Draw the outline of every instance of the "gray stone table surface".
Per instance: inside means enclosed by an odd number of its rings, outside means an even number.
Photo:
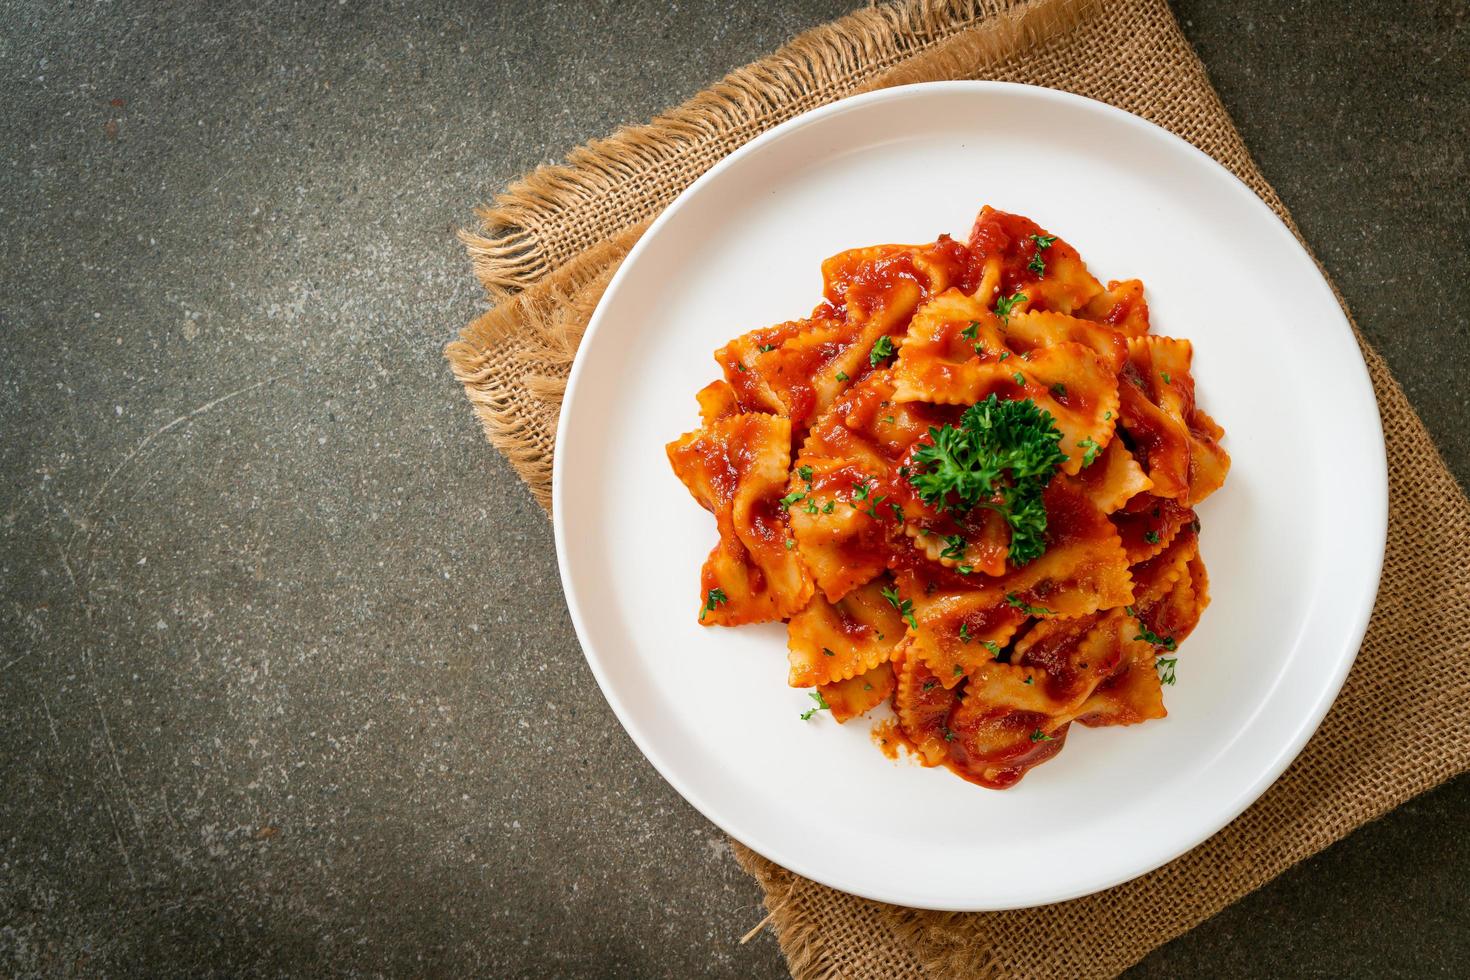
[[[761,916],[757,888],[735,868],[723,837],[664,784],[621,731],[581,659],[560,594],[549,525],[505,463],[486,447],[440,349],[484,303],[453,234],[477,203],[520,173],[620,124],[641,119],[852,4],[835,0],[754,6],[695,0],[660,4],[292,3],[246,4],[9,2],[0,13],[0,778],[0,974],[224,975],[343,972],[512,976],[779,976],[784,969],[772,939],[736,942]],[[1186,3],[1178,11],[1253,150],[1420,410],[1460,481],[1470,476],[1467,24],[1463,2]],[[1135,975],[1455,974],[1470,960],[1468,780],[1462,778],[1395,811],[1147,958]]]

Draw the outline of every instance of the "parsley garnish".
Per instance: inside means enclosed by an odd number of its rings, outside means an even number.
[[[747,369],[743,362],[737,362],[736,366],[738,370],[743,373],[747,372]]]
[[[1000,645],[994,641],[981,641],[981,645],[985,647],[991,654],[993,658],[998,658],[1000,654]]]
[[[1139,634],[1133,639],[1144,641],[1156,647],[1161,648],[1173,653],[1177,648],[1176,640],[1170,636],[1161,636],[1155,633],[1139,619]],[[1131,606],[1124,611],[1136,618],[1137,614]]]
[[[954,741],[957,737],[955,733],[946,726],[939,726],[944,738],[947,742]]]
[[[886,587],[881,590],[882,596],[897,610],[902,618],[906,620],[913,629],[917,630],[918,626],[912,610],[912,604],[911,600],[900,598],[896,588]]]
[[[1019,371],[1013,374],[1013,379],[1018,386],[1025,386],[1025,376]]]
[[[780,509],[787,512],[793,504],[805,498],[806,494],[800,491],[793,491],[780,499]]]
[[[1105,412],[1104,417],[1104,421],[1111,420],[1112,416],[1112,412],[1110,410]]]
[[[968,340],[975,340],[977,336],[977,332],[979,327],[979,323],[973,320],[969,322],[968,326],[961,331],[961,337]]]
[[[1057,236],[1051,236],[1032,234],[1028,236],[1036,245],[1039,250],[1044,250],[1050,247],[1057,240]]]
[[[1088,437],[1080,440],[1076,443],[1077,447],[1084,449],[1083,463],[1084,467],[1091,465],[1096,458],[1101,448],[1092,438]]]
[[[962,534],[956,534],[945,538],[946,548],[941,551],[940,557],[956,560],[963,558],[966,550],[966,540]]]
[[[1067,394],[1067,390],[1065,384],[1059,382],[1052,385],[1050,389],[1053,395],[1059,398],[1065,398]]]
[[[1033,255],[1032,260],[1027,264],[1027,269],[1038,276],[1043,276],[1046,271],[1045,261],[1042,256],[1039,248]]]
[[[879,338],[871,350],[869,355],[870,365],[875,367],[887,358],[894,354],[895,350],[891,337],[885,335]]]
[[[1018,292],[1009,297],[1001,296],[997,298],[994,312],[1005,323],[1013,307],[1026,300],[1028,296],[1022,292]]]
[[[808,720],[819,710],[827,710],[831,707],[825,700],[820,690],[809,692],[809,696],[816,702],[816,706],[807,710],[800,715],[801,720]]]
[[[1011,352],[1007,350],[1002,352],[999,356],[998,361],[1002,362],[1010,356],[1011,356]]]
[[[1007,604],[1022,611],[1028,615],[1055,615],[1055,611],[1044,607],[1031,605],[1022,600],[1014,593],[1008,593],[1005,598]]]
[[[1024,679],[1023,683],[1028,685],[1032,684],[1034,679],[1032,676],[1029,675]]]
[[[1177,643],[1173,637],[1159,635],[1153,632],[1146,626],[1140,624],[1140,632],[1134,639],[1144,641],[1171,652],[1177,650]]]
[[[973,566],[967,565],[959,565],[955,567],[957,572],[962,575],[970,575],[973,570]]]
[[[1011,529],[1010,560],[1021,566],[1042,554],[1047,518],[1041,492],[1066,456],[1058,446],[1061,436],[1052,417],[1029,400],[1001,401],[993,395],[964,411],[959,428],[948,425],[928,430],[929,443],[921,445],[914,451],[910,480],[923,502],[962,514],[982,505],[1003,515]]]
[[[922,690],[926,691],[931,690],[938,685],[938,681],[933,679],[925,682],[922,686]]]
[[[896,503],[890,503],[890,507],[894,515],[895,522],[902,524],[905,520],[906,516],[902,506]]]
[[[1161,376],[1165,384],[1170,384],[1172,383],[1170,374],[1167,372],[1161,372]]]
[[[796,546],[796,542],[793,538],[788,538],[785,542],[785,546],[787,550],[794,550]]]
[[[883,421],[886,423],[891,425],[896,424],[896,419],[894,415],[889,415],[884,417]]]
[[[818,507],[815,499],[808,497],[804,509],[807,514],[813,515],[818,513]]]
[[[845,382],[849,380],[849,376],[845,372],[839,371],[835,376],[836,380],[840,382]]]
[[[977,356],[983,357],[985,353],[985,348],[983,343],[977,343],[973,345],[973,350]]]
[[[956,664],[953,668],[953,672],[955,676],[963,676],[964,670],[962,666]]]
[[[1160,532],[1156,530],[1150,530],[1144,533],[1144,537],[1145,541],[1150,544],[1158,544],[1161,540]]]
[[[1054,737],[1045,733],[1040,728],[1033,730],[1030,736],[1030,740],[1033,742],[1037,742],[1054,740]]]
[[[797,470],[800,479],[809,482],[813,479],[814,471],[810,465],[801,465]]]
[[[871,483],[866,480],[862,482],[856,482],[852,484],[853,489],[854,499],[858,501],[863,501],[867,500],[872,490],[876,485],[876,481]]]
[[[962,622],[958,633],[959,637],[963,643],[967,644],[971,641],[971,637],[968,631],[968,624]]]
[[[1175,673],[1175,669],[1177,662],[1177,658],[1159,658],[1155,665],[1162,670],[1162,674],[1160,678],[1160,683],[1168,685],[1174,685],[1177,679]]]
[[[777,345],[773,344],[761,344],[757,346],[761,353],[768,352],[775,349]]]
[[[722,588],[717,587],[708,590],[706,603],[700,615],[701,622],[707,613],[714,610],[717,606],[728,602],[728,598]]]
[[[822,507],[822,514],[831,514],[834,508],[835,501],[829,501]]]

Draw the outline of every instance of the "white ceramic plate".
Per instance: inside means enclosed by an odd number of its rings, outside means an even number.
[[[643,237],[612,282],[581,344],[561,418],[554,478],[555,531],[562,578],[574,623],[595,677],[629,734],[666,779],[708,818],[755,851],[811,879],[873,899],[930,909],[987,910],[1032,906],[1089,894],[1155,869],[1212,835],[1258,797],[1296,756],[1334,699],[1354,658],[1375,598],[1386,532],[1386,465],[1375,397],[1347,322],[1316,266],[1274,215],[1218,163],[1160,128],[1106,105],[1053,91],[1009,84],[949,82],[887,90],[818,109],[780,126],[732,154],[679,197]],[[1129,728],[1073,730],[1064,751],[1006,792],[987,791],[946,772],[888,760],[872,745],[866,720],[838,726],[825,713],[803,723],[807,693],[786,687],[785,627],[702,628],[696,624],[700,566],[716,537],[713,522],[670,471],[663,445],[698,424],[694,392],[718,374],[711,352],[737,333],[806,314],[820,297],[819,261],[850,246],[965,236],[982,202],[1029,216],[1074,244],[1097,277],[1144,280],[1155,332],[1193,340],[1199,401],[1226,429],[1233,466],[1225,487],[1199,509],[1214,601],[1179,656],[1177,686],[1165,689],[1168,718]]]

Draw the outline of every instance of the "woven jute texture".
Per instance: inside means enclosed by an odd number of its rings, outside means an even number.
[[[991,77],[1073,91],[1127,109],[1182,136],[1221,161],[1291,225],[1283,205],[1262,177],[1163,0],[913,1],[868,9],[807,33],[767,59],[743,68],[663,117],[582,148],[563,165],[541,168],[481,210],[482,231],[464,236],[479,275],[497,306],[468,326],[446,353],[492,443],[507,456],[541,504],[548,507],[555,426],[567,375],[587,321],[616,267],[653,217],[698,175],[751,137],[804,110],[873,88],[942,79]],[[1020,912],[965,914],[925,912],[863,901],[803,879],[736,845],[737,858],[764,888],[770,923],[798,980],[837,977],[1107,977],[1373,818],[1467,768],[1470,734],[1470,506],[1380,356],[1363,345],[1388,440],[1390,515],[1383,581],[1366,639],[1336,705],[1296,762],[1258,802],[1210,841],[1149,875],[1089,898]]]

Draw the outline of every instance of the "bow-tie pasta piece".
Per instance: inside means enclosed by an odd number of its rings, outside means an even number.
[[[805,609],[791,618],[788,627],[789,684],[793,687],[807,687],[830,684],[862,674],[889,660],[905,632],[905,624],[896,608],[884,598],[882,582],[872,582],[831,604],[820,594],[814,595]]]
[[[1028,218],[996,210],[988,206],[983,207],[972,228],[968,243],[982,264],[983,274],[979,296],[986,303],[996,296],[1008,297],[1024,293],[1030,308],[1070,314],[1083,307],[1102,291],[1101,284],[1091,276],[1076,249],[1058,237],[1049,234]]]
[[[1085,465],[1072,482],[1084,494],[1105,514],[1113,514],[1136,496],[1152,488],[1152,482],[1120,439],[1114,438],[1092,463]]]
[[[790,463],[790,420],[762,414],[745,414],[726,418],[668,444],[667,451],[673,468],[695,499],[715,516],[719,541],[706,560],[701,574],[700,613],[703,624],[728,626],[784,619],[805,606],[813,591],[812,581],[790,541],[785,515],[780,506]]]
[[[1077,314],[1082,317],[1114,328],[1126,337],[1140,337],[1149,333],[1150,326],[1148,305],[1144,297],[1143,283],[1134,279],[1125,281],[1110,281],[1106,290],[1093,297]]]
[[[1195,506],[1222,485],[1229,467],[1229,457],[1218,443],[1224,432],[1195,405],[1194,384],[1191,374],[1192,346],[1187,340],[1151,336],[1129,340],[1129,357],[1120,376],[1123,382],[1119,385],[1122,424],[1132,440],[1153,484],[1154,495],[1178,499],[1183,506]]]
[[[820,686],[819,690],[830,708],[833,719],[840,724],[865,714],[889,699],[897,686],[893,662],[885,662],[866,672],[846,680]]]

